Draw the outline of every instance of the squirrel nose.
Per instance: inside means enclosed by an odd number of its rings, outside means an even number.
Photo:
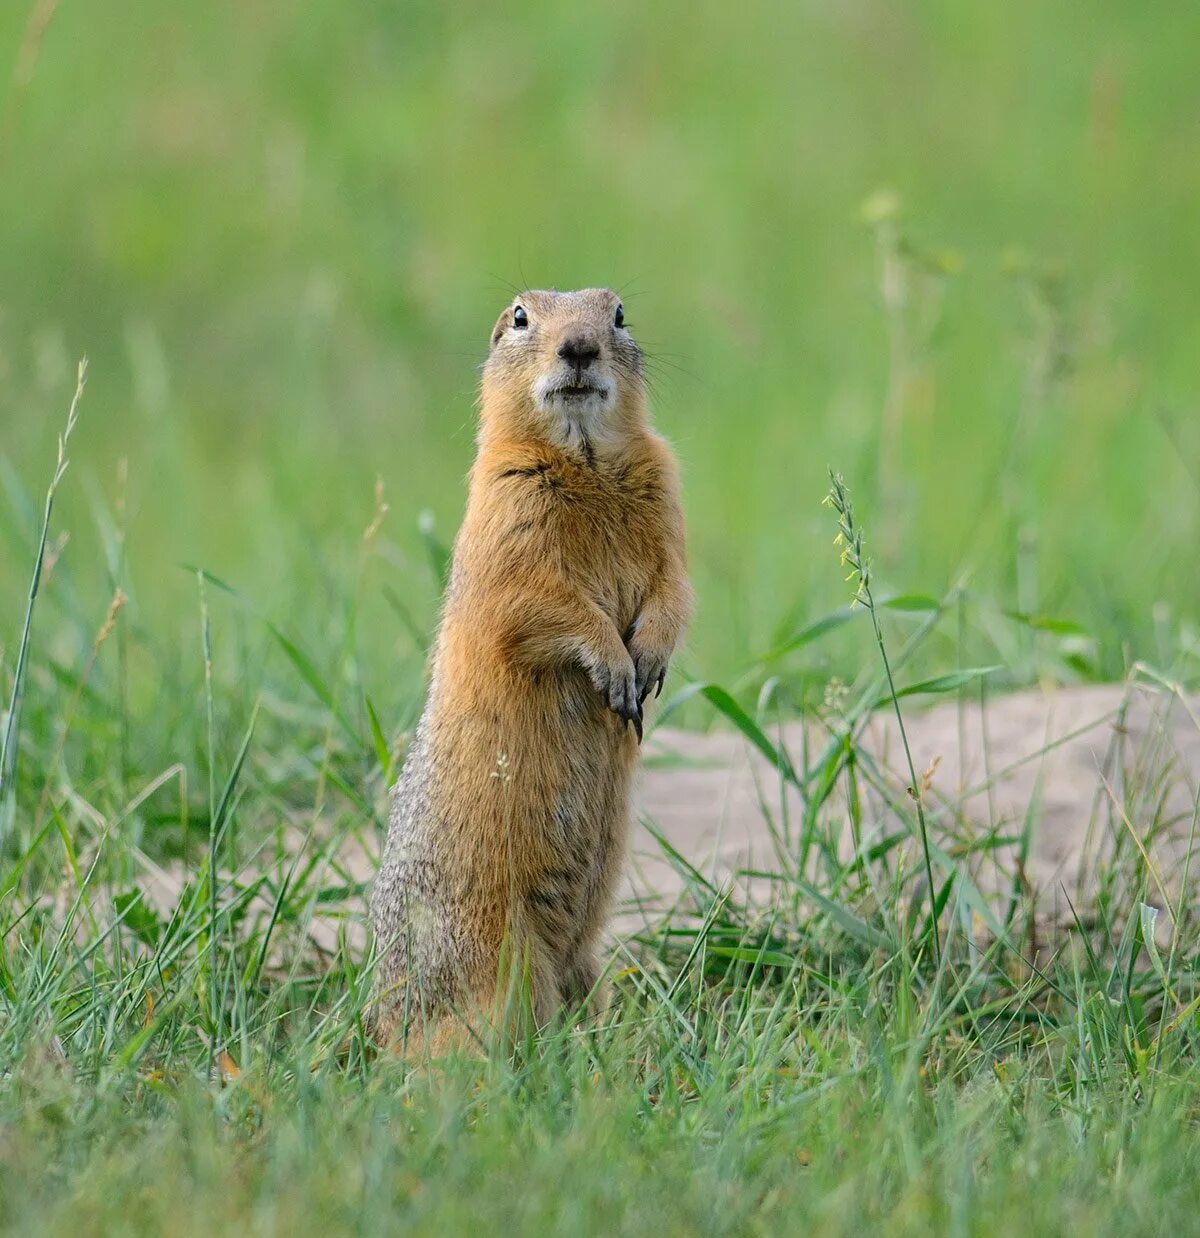
[[[557,356],[580,369],[586,368],[599,356],[600,350],[598,342],[592,334],[576,333],[565,338],[557,349]]]

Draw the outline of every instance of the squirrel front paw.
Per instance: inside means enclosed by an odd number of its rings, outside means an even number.
[[[626,654],[624,661],[610,664],[599,661],[588,667],[591,679],[608,708],[634,727],[639,743],[643,735],[643,718],[641,700],[638,695],[638,685],[636,669],[632,658]]]
[[[635,669],[635,682],[638,704],[643,704],[653,688],[656,697],[661,694],[673,648],[664,646],[653,640],[649,633],[635,626],[626,642]]]

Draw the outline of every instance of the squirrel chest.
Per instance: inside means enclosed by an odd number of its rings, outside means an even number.
[[[481,477],[478,496],[474,495],[464,528],[474,539],[474,551],[462,575],[478,576],[478,580],[462,579],[468,595],[491,580],[513,581],[525,573],[533,590],[541,567],[571,581],[606,613],[623,633],[640,611],[642,600],[662,565],[665,543],[662,513],[663,489],[654,469],[646,464],[606,461],[591,465],[565,457],[528,465],[501,467]]]

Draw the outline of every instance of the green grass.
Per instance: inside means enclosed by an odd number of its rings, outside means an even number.
[[[0,103],[0,1117],[0,1227],[15,1232],[454,1232],[480,1220],[522,1232],[1189,1232],[1197,1211],[1196,909],[1167,909],[1133,846],[1120,848],[1067,951],[1028,966],[1029,895],[1019,882],[979,939],[977,877],[997,839],[950,836],[903,796],[870,817],[884,785],[859,734],[870,711],[1046,680],[1119,678],[1140,661],[1159,679],[1196,687],[1197,381],[1194,5],[1145,12],[1108,0],[1084,11],[1041,4],[696,7],[685,26],[652,5],[445,8],[123,2],[0,7],[0,68],[18,68]],[[677,719],[737,726],[806,797],[763,909],[687,870],[684,902],[616,958],[612,1015],[434,1073],[374,1057],[361,1030],[371,962],[362,940],[363,853],[373,854],[422,690],[425,653],[471,450],[475,371],[490,324],[513,284],[618,284],[652,360],[657,418],[683,456],[699,619],[668,693]],[[866,537],[871,607],[852,609],[823,496],[829,462],[846,475]],[[90,377],[39,553],[55,449],[84,353]],[[782,753],[774,723],[798,713],[832,728],[826,749]],[[1169,950],[1145,948],[1142,902],[1177,920]],[[1157,829],[1154,787],[1140,787],[1138,827]]]
[[[827,753],[779,767],[812,790],[802,841],[815,862],[779,872],[771,906],[752,908],[683,866],[688,892],[673,914],[614,959],[615,1007],[596,1026],[555,1028],[485,1060],[426,1067],[374,1056],[361,1030],[369,966],[352,928],[361,921],[362,893],[338,862],[383,810],[387,755],[330,711],[262,700],[249,716],[217,699],[212,762],[122,785],[118,718],[101,693],[82,688],[79,724],[94,762],[54,771],[44,813],[32,808],[57,730],[34,696],[26,703],[20,846],[9,846],[0,906],[0,1225],[14,1233],[107,1232],[452,1232],[483,1221],[531,1232],[816,1233],[1040,1232],[1155,1233],[1189,1227],[1198,1202],[1196,1126],[1200,1113],[1194,908],[1182,903],[1170,952],[1143,949],[1139,901],[1156,899],[1151,877],[1127,847],[1107,877],[1121,899],[1098,905],[1098,927],[1038,969],[1022,961],[1030,903],[1021,888],[988,946],[976,940],[974,873],[996,844],[984,835],[938,860],[940,956],[933,953],[918,853],[894,844],[916,831],[912,808],[896,801],[878,822],[838,807],[833,784],[858,780],[854,806],[885,785],[856,737],[882,679],[868,675],[857,704],[828,719],[837,731]],[[164,867],[180,882],[160,912],[139,895]],[[859,855],[838,861],[838,837],[848,828],[865,841]],[[730,700],[727,710],[766,746],[773,741]]]

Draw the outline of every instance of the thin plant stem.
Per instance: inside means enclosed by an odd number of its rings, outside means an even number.
[[[863,605],[870,615],[874,634],[896,718],[910,779],[910,793],[915,803],[924,858],[930,905],[930,917],[935,961],[940,963],[941,951],[937,914],[937,893],[933,875],[927,823],[922,802],[923,791],[917,776],[895,686],[892,669],[871,589],[871,571],[869,562],[865,556],[862,530],[856,524],[850,498],[842,477],[830,470],[831,487],[825,501],[839,516],[839,531],[835,542],[841,547],[841,562],[852,570],[846,580],[857,582],[853,604]]]
[[[0,847],[5,841],[10,814],[6,809],[6,793],[12,794],[17,762],[17,743],[19,714],[22,701],[31,640],[33,615],[40,587],[45,560],[51,518],[56,493],[69,464],[66,452],[68,443],[77,421],[80,402],[86,382],[87,362],[86,357],[79,362],[76,389],[70,405],[65,429],[59,438],[56,465],[46,496],[41,529],[27,602],[2,745],[0,745]]]
[[[215,780],[215,744],[211,630],[203,572],[197,572],[201,618],[201,633],[205,688],[208,790],[209,809],[208,813],[207,900],[209,931],[206,960],[207,966],[211,1029],[209,1041],[209,1075],[211,1079],[217,1059],[217,1046],[220,1035],[220,1018],[217,970],[218,954],[218,904],[217,875],[219,864],[219,845]]]

